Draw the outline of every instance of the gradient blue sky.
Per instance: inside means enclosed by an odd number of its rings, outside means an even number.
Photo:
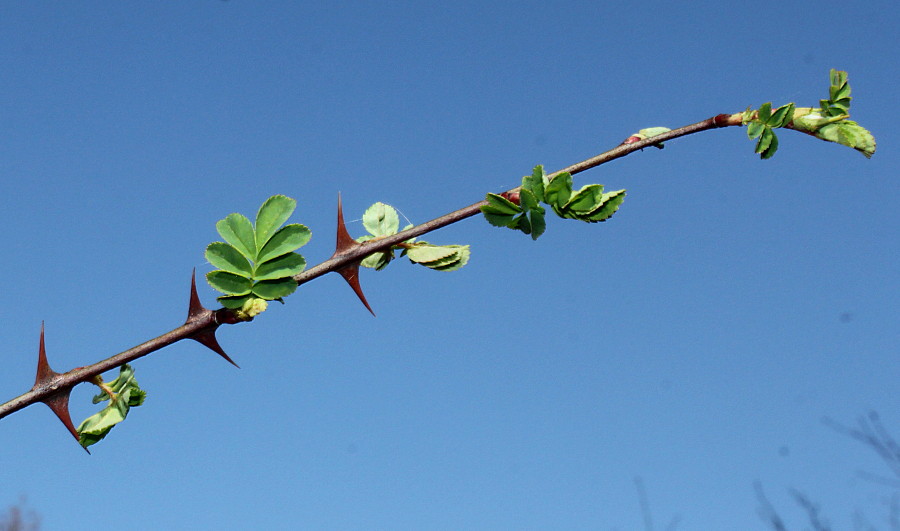
[[[300,251],[314,264],[332,254],[336,195],[341,191],[352,234],[361,235],[360,213],[374,201],[392,203],[415,223],[427,220],[513,186],[538,162],[554,170],[613,147],[641,127],[682,125],[768,101],[814,106],[826,93],[829,67],[850,71],[854,118],[874,132],[880,147],[872,161],[849,149],[785,131],[775,159],[760,162],[741,128],[702,133],[615,162],[575,179],[629,190],[628,200],[611,222],[595,225],[553,219],[539,242],[473,218],[427,237],[431,242],[472,244],[471,263],[459,273],[437,273],[399,261],[381,274],[365,270],[362,280],[378,318],[372,318],[336,274],[314,281],[252,323],[220,330],[220,343],[243,368],[239,371],[194,343],[177,344],[134,364],[149,399],[87,457],[43,405],[0,420],[0,510],[25,495],[48,529],[78,530],[113,525],[135,529],[644,529],[634,478],[645,483],[657,529],[676,519],[678,530],[763,529],[752,485],[758,479],[793,529],[806,522],[785,489],[798,488],[820,503],[835,529],[851,529],[855,511],[886,529],[888,488],[859,478],[857,471],[885,471],[872,451],[821,424],[826,416],[848,424],[871,409],[881,412],[888,427],[900,434],[900,311],[900,222],[896,114],[900,13],[895,2],[443,2],[345,3],[325,8],[298,2],[205,1],[201,2],[5,2],[0,9],[0,189],[7,295],[3,304],[0,401],[21,394],[33,383],[40,324],[45,321],[48,355],[56,371],[89,364],[169,330],[184,320],[191,268],[206,272],[202,249],[217,238],[214,222],[235,211],[251,214],[269,194],[286,193],[300,203],[293,220],[310,226],[314,239]],[[75,423],[93,412],[91,387],[79,386],[72,396]],[[210,307],[216,294],[204,283],[200,295]]]

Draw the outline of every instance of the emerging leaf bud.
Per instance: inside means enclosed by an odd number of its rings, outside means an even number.
[[[247,300],[240,309],[235,311],[239,318],[247,321],[252,320],[257,315],[265,311],[268,306],[268,301],[254,297]]]

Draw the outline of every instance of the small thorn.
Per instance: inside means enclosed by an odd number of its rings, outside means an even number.
[[[196,287],[195,275],[196,273],[196,268],[192,269],[191,290],[189,304],[189,313],[186,322],[190,322],[198,316],[203,315],[209,311],[203,307],[199,299]]]
[[[69,398],[72,387],[71,386],[61,389],[41,401],[48,406],[67,429],[80,444],[80,438],[77,431],[74,426],[68,409]],[[59,374],[52,370],[48,362],[46,354],[44,335],[44,323],[42,322],[39,344],[39,355],[36,379],[33,389],[37,389],[50,384]],[[83,446],[82,447],[90,454],[89,450]]]
[[[39,355],[36,378],[35,383],[35,387],[47,382],[58,374],[51,369],[47,360],[45,348],[44,331],[44,324],[42,321],[39,344]]]
[[[216,323],[210,328],[205,329],[189,337],[193,339],[214,351],[235,367],[240,368],[224,351],[218,342],[215,336],[215,332],[220,324]],[[196,287],[196,268],[192,271],[191,288],[188,317],[185,322],[186,324],[198,319],[206,317],[214,312],[203,307],[199,299]]]
[[[342,210],[342,203],[340,194],[339,193],[338,204],[337,226],[336,249],[333,257],[344,253],[349,250],[359,247],[361,244],[353,239],[349,234],[346,227]]]
[[[227,361],[236,367],[240,368],[224,351],[219,344],[215,335],[215,329],[192,335],[191,338],[207,347],[217,353]]]
[[[336,249],[332,257],[338,256],[361,245],[361,244],[352,238],[347,231],[342,210],[342,203],[340,194],[339,193],[338,204]],[[347,282],[370,313],[375,316],[374,312],[367,301],[360,285],[359,276],[359,271],[360,263],[356,262],[338,270],[337,271]]]
[[[359,264],[355,264],[343,268],[337,271],[347,282],[356,294],[360,300],[374,317],[376,315],[367,301],[365,296],[361,288],[359,280]]]

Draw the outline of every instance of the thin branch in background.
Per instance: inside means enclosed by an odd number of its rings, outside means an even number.
[[[764,491],[760,482],[755,480],[754,487],[759,505],[757,512],[761,519],[772,527],[776,531],[787,531],[787,527],[782,519],[771,503],[765,495]]]
[[[0,531],[38,531],[40,528],[40,516],[33,510],[25,510],[26,504],[26,499],[23,495],[18,504],[11,506],[4,515],[0,516]]]
[[[858,427],[854,428],[848,427],[838,423],[829,418],[822,419],[824,423],[836,431],[859,441],[875,450],[896,476],[900,480],[900,444],[888,433],[876,412],[872,411],[865,417],[860,417],[857,422]],[[886,482],[893,487],[899,486],[890,480],[873,474],[859,473],[862,477],[879,482]]]
[[[644,521],[644,526],[647,531],[654,531],[653,519],[652,518],[652,513],[649,506],[649,502],[644,484],[642,478],[639,476],[635,476],[634,481],[638,494],[641,511]]]
[[[797,504],[801,506],[807,513],[810,523],[813,527],[813,531],[831,531],[831,528],[827,522],[821,518],[819,505],[810,500],[806,495],[801,492],[791,488],[791,493]]]
[[[634,481],[635,485],[638,492],[638,496],[645,527],[646,531],[654,531],[654,525],[648,497],[644,483],[640,476],[635,476]],[[669,524],[665,527],[665,531],[675,531],[676,528],[681,519],[681,516],[676,514],[669,522]]]

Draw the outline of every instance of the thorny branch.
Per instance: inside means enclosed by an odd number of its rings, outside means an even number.
[[[31,390],[7,402],[0,405],[0,419],[37,402],[43,402],[48,405],[78,441],[78,435],[69,417],[68,400],[72,388],[79,383],[90,382],[96,376],[154,352],[183,339],[193,339],[205,345],[236,366],[219,345],[214,334],[221,324],[233,324],[243,321],[232,311],[227,309],[209,310],[200,305],[193,279],[188,316],[184,324],[148,341],[92,365],[76,368],[64,373],[57,373],[50,369],[44,348],[43,324],[41,331],[37,377]],[[368,255],[388,249],[395,245],[478,214],[487,201],[481,201],[385,238],[359,243],[347,236],[339,206],[338,237],[337,249],[331,258],[295,276],[298,286],[330,272],[337,272],[345,278],[366,306],[371,311],[359,287],[358,270],[360,261]],[[610,150],[551,174],[551,178],[559,173],[568,172],[574,175],[648,147],[658,145],[665,141],[715,128],[743,125],[739,114],[721,114],[699,122],[634,142],[625,142]],[[507,192],[518,191],[517,187]]]

